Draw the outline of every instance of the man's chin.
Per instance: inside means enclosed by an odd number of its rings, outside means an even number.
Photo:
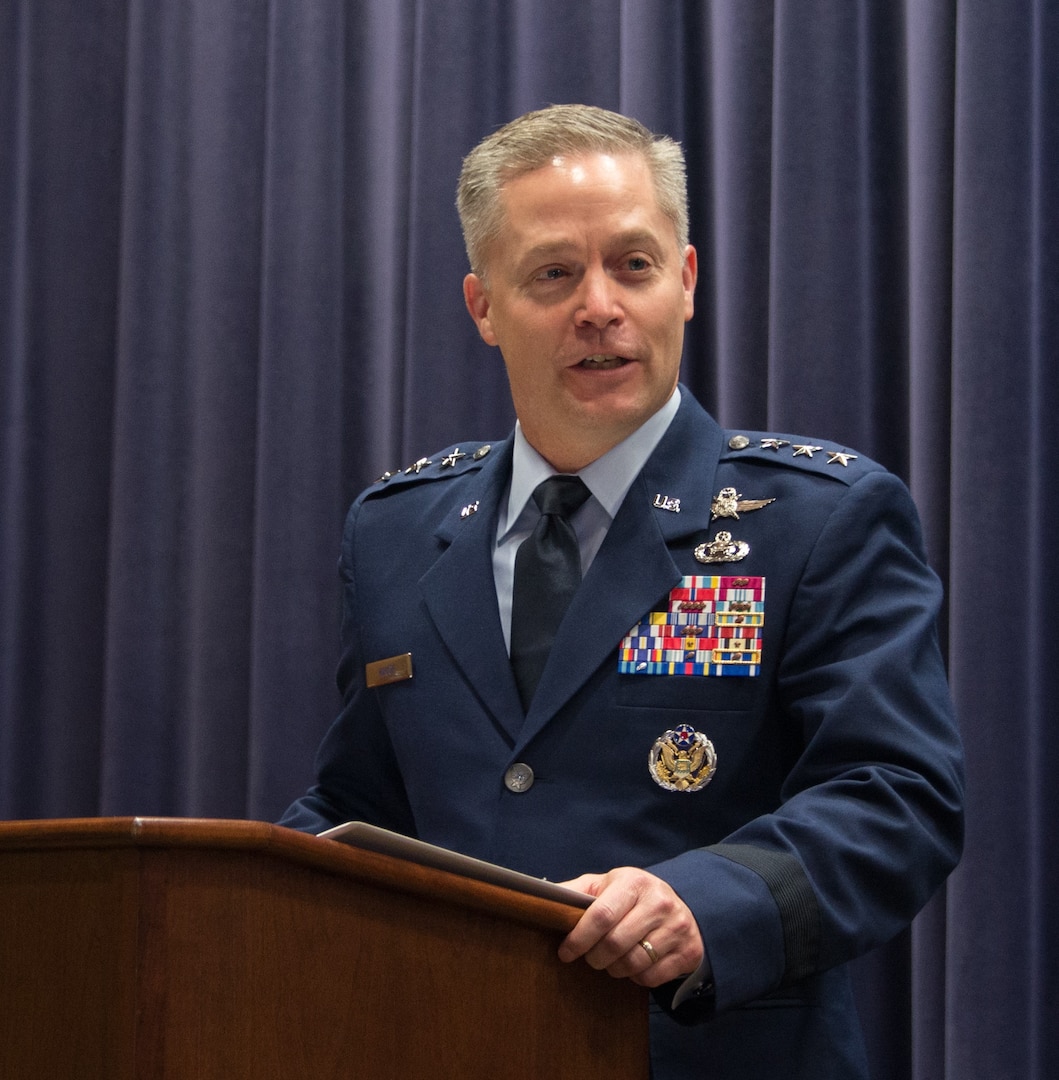
[[[627,435],[635,430],[663,406],[669,395],[651,395],[641,386],[615,385],[610,387],[600,387],[595,393],[576,397],[573,408],[579,422],[603,433],[624,431]]]

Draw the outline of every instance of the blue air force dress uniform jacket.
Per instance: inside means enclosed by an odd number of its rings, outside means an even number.
[[[344,651],[338,676],[345,704],[319,751],[317,785],[288,809],[283,824],[314,832],[356,818],[554,881],[626,865],[644,866],[670,883],[698,917],[712,972],[712,986],[682,1010],[705,1023],[681,1025],[659,1008],[652,1015],[652,1069],[655,1079],[826,1080],[867,1075],[845,962],[892,937],[909,922],[957,862],[962,836],[962,757],[934,628],[941,587],[925,562],[917,516],[904,484],[868,459],[795,438],[726,432],[685,392],[677,416],[627,495],[565,618],[528,714],[522,710],[503,640],[491,567],[498,508],[510,471],[511,443],[459,445],[369,488],[350,510],[343,542]],[[365,665],[411,653],[411,678],[369,688]]]

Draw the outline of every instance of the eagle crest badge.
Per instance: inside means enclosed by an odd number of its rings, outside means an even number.
[[[706,736],[689,725],[682,725],[677,728],[666,731],[652,746],[649,756],[649,769],[652,777],[659,786],[667,790],[683,792],[700,791],[712,778],[717,768],[717,756],[713,745]]]

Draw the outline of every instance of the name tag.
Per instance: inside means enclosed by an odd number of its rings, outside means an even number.
[[[621,674],[754,677],[760,674],[764,613],[765,578],[738,576],[687,576],[668,594],[665,608],[651,612],[624,637],[620,645],[618,670]]]
[[[411,652],[366,664],[365,668],[366,684],[369,689],[411,679],[413,674]]]

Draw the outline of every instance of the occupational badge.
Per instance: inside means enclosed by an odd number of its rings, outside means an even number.
[[[653,743],[649,756],[649,769],[652,777],[659,786],[669,791],[690,792],[701,790],[712,778],[717,768],[717,755],[711,742],[704,734],[685,724],[667,731]]]
[[[694,557],[702,564],[717,564],[741,561],[750,553],[750,545],[743,541],[734,540],[731,533],[727,531],[719,531],[713,540],[697,546],[694,550]]]
[[[738,520],[740,512],[744,513],[761,509],[775,501],[775,498],[763,499],[743,499],[742,495],[733,487],[724,487],[711,502],[711,521],[720,518],[732,518]]]

